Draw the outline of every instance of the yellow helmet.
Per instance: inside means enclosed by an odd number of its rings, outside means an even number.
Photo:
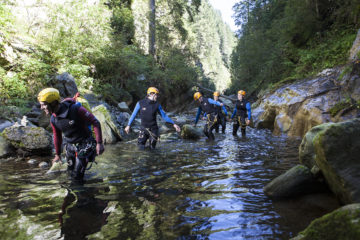
[[[244,97],[246,93],[244,90],[239,90],[238,93],[239,94],[243,95]]]
[[[218,91],[216,91],[212,94],[215,96],[219,97],[220,96],[220,92]]]
[[[60,95],[58,90],[54,88],[45,88],[47,89],[43,89],[38,95],[38,101],[40,102],[44,102],[51,103],[55,101],[61,102],[60,101]]]
[[[200,92],[196,92],[193,97],[194,97],[194,99],[195,101],[199,99],[202,95]]]
[[[150,93],[154,93],[159,94],[159,90],[157,88],[153,87],[149,87],[147,91],[147,95],[150,95]]]

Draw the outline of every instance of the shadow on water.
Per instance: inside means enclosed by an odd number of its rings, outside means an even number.
[[[208,142],[203,138],[197,141],[179,139],[176,134],[169,134],[163,137],[156,150],[138,150],[135,142],[121,143],[107,147],[105,153],[97,159],[98,164],[86,173],[85,183],[81,185],[72,185],[65,174],[50,176],[44,175],[44,170],[30,166],[23,162],[0,162],[0,197],[0,234],[4,240],[24,237],[32,240],[39,236],[48,239],[240,239],[289,239],[303,229],[314,219],[338,207],[337,201],[328,193],[305,196],[301,198],[273,201],[264,195],[262,188],[274,178],[298,163],[298,147],[301,140],[274,136],[267,130],[248,129],[247,137],[233,137],[228,127],[226,134],[217,133],[215,142]]]

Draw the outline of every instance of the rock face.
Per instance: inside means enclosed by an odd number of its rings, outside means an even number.
[[[26,155],[51,155],[52,151],[52,143],[50,134],[43,128],[39,127],[21,126],[13,126],[6,128],[3,132],[3,136],[13,147],[17,149],[18,154]]]
[[[323,71],[314,79],[306,79],[296,83],[283,86],[272,93],[265,94],[259,98],[258,102],[256,103],[257,107],[253,109],[252,114],[255,126],[259,128],[268,128],[273,130],[274,134],[286,134],[290,136],[302,136],[313,127],[320,124],[328,122],[338,122],[350,119],[356,117],[359,113],[359,109],[355,107],[355,104],[348,108],[344,109],[334,116],[330,114],[332,109],[341,102],[348,101],[357,102],[360,98],[360,63],[352,63],[341,69],[328,69]]]
[[[359,174],[360,170],[360,164],[359,160],[360,152],[360,118],[355,119],[339,123],[332,123],[319,125],[307,133],[302,142],[299,149],[300,162],[301,162],[311,168],[315,166],[319,168],[330,188],[344,204],[351,203],[360,202],[360,178]]]
[[[300,234],[291,240],[305,240],[309,239],[313,240],[322,239],[360,239],[360,204],[360,203],[347,205],[338,209],[331,213],[327,214],[322,217],[315,220],[303,231]]]
[[[114,143],[121,139],[121,134],[115,123],[112,116],[111,116],[110,112],[105,105],[100,105],[93,108],[92,107],[92,111],[96,118],[100,121],[102,130],[102,134],[104,143]]]

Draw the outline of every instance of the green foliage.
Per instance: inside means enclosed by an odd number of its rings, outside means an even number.
[[[4,7],[3,3],[0,3],[0,38],[2,34],[3,35],[6,37],[8,36],[10,31],[11,31],[11,27],[13,23],[13,15],[12,17],[11,12],[5,5]],[[2,46],[0,46],[0,51],[2,51]]]
[[[283,83],[311,76],[324,69],[343,64],[347,61],[348,52],[356,35],[356,30],[359,25],[360,5],[356,0],[337,1],[323,0],[308,1],[284,0],[273,0],[263,1],[243,1],[236,4],[236,22],[242,25],[237,45],[232,55],[231,74],[232,80],[231,89],[245,88],[249,92],[257,92],[269,86],[274,87]]]

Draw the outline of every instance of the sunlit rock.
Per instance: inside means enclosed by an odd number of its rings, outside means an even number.
[[[102,134],[104,143],[114,143],[121,139],[121,135],[120,131],[117,127],[110,112],[106,107],[106,106],[102,104],[91,109],[96,118],[100,121],[102,130]]]
[[[311,224],[303,231],[299,233],[296,237],[292,238],[292,240],[320,239],[360,239],[360,204],[357,203],[344,206],[311,222]]]
[[[12,126],[7,128],[3,132],[3,136],[11,145],[17,149],[18,153],[22,153],[24,155],[51,155],[52,151],[52,143],[50,134],[43,128],[39,127],[21,126]]]

